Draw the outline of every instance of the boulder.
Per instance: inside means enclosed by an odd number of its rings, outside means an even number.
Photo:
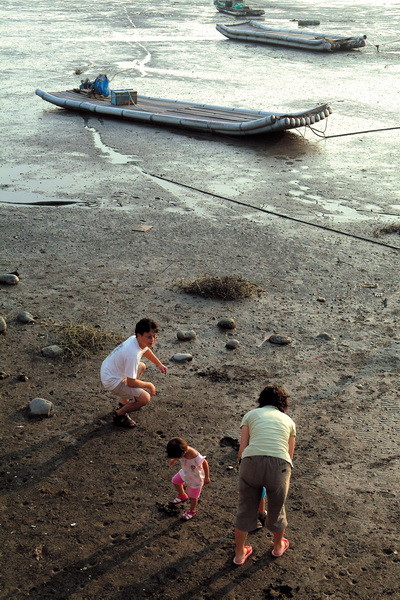
[[[192,361],[193,357],[191,354],[179,353],[172,355],[172,360],[175,362],[183,363]]]
[[[43,415],[50,416],[53,408],[53,403],[45,399],[37,397],[30,401],[29,406],[30,411],[32,415]]]
[[[19,277],[13,274],[5,273],[0,273],[0,284],[11,285],[16,285],[19,281]]]
[[[285,345],[289,344],[293,342],[293,339],[285,335],[281,334],[272,334],[268,339],[269,342],[273,344],[281,345]]]
[[[55,358],[61,356],[63,353],[63,348],[57,345],[50,345],[50,346],[43,347],[41,351],[43,355],[44,356],[48,358]]]
[[[225,347],[228,349],[232,350],[237,349],[240,345],[239,341],[235,339],[231,339],[227,341]]]
[[[177,338],[181,341],[190,341],[195,339],[196,335],[195,331],[191,330],[178,330],[177,333]]]
[[[233,318],[223,318],[219,320],[218,325],[221,329],[235,329],[236,325],[236,324]]]

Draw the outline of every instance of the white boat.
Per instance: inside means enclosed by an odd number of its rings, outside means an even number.
[[[242,23],[228,25],[222,24],[217,24],[216,29],[225,36],[231,39],[248,42],[256,42],[310,50],[315,51],[328,51],[351,50],[355,48],[360,48],[365,46],[366,35],[362,35],[354,37],[342,36],[335,34],[327,34],[320,32],[315,32],[299,30],[291,30],[271,28],[263,23],[253,20]]]
[[[120,118],[153,125],[165,125],[200,131],[237,136],[245,136],[269,133],[312,125],[328,117],[332,111],[331,107],[327,104],[295,112],[271,112],[225,107],[196,103],[150,97],[137,95],[137,103],[119,106],[112,105],[109,98],[91,98],[77,90],[48,93],[38,88],[35,93],[44,100],[59,107],[82,112]]]

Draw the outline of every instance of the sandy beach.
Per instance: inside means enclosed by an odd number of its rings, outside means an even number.
[[[21,276],[17,286],[2,286],[2,313],[9,326],[1,338],[5,378],[2,382],[2,491],[1,510],[3,561],[1,598],[121,599],[126,598],[272,598],[392,598],[398,559],[394,524],[398,515],[397,466],[399,344],[394,335],[400,307],[395,292],[397,252],[390,249],[264,215],[255,220],[244,207],[214,207],[206,217],[191,211],[159,211],[160,203],[169,201],[166,194],[156,199],[147,194],[147,205],[128,213],[110,208],[93,212],[81,207],[2,207],[2,218],[8,241],[6,266]],[[232,567],[232,527],[237,497],[236,453],[232,447],[219,445],[222,437],[239,435],[240,416],[255,405],[256,396],[266,383],[281,383],[291,394],[290,412],[298,427],[298,441],[288,506],[290,550],[279,560],[270,558],[271,536],[264,530],[253,535],[254,554],[242,569]],[[156,384],[157,394],[137,416],[138,428],[122,430],[112,425],[113,396],[101,389],[98,372],[102,360],[112,346],[88,359],[49,359],[42,356],[41,348],[60,341],[52,322],[83,322],[126,339],[138,319],[149,314],[162,325],[156,353],[170,368],[166,376],[149,366],[148,378]],[[187,524],[163,510],[173,494],[165,452],[166,440],[180,434],[209,458],[212,484],[204,491],[197,517]],[[180,279],[201,276],[207,264],[212,275],[235,274],[262,286],[264,293],[241,301],[209,300],[184,294],[175,285]],[[54,417],[30,418],[25,409],[28,400],[39,396],[54,402]],[[292,343],[281,347],[264,341],[272,331],[292,337]],[[235,318],[237,328],[228,334],[216,326],[221,317]],[[179,342],[175,333],[181,329],[195,329],[197,336],[193,342]],[[180,366],[170,360],[176,352],[191,352],[194,361]],[[21,309],[33,313],[36,322],[24,325],[15,320]],[[241,347],[231,352],[224,347],[229,336],[238,340]],[[140,223],[153,226],[148,232],[134,231]],[[107,257],[100,251],[107,240]]]
[[[0,273],[19,273],[17,285],[0,284],[1,415],[0,424],[0,600],[119,600],[152,598],[156,600],[323,600],[393,600],[398,590],[399,450],[399,236],[395,233],[375,237],[376,228],[399,222],[398,126],[398,8],[394,2],[337,1],[317,9],[310,0],[264,4],[267,24],[294,28],[296,18],[317,18],[326,30],[367,36],[368,45],[360,51],[318,56],[283,48],[267,48],[224,40],[214,27],[233,18],[219,14],[211,3],[200,8],[183,0],[143,6],[123,0],[72,3],[65,0],[15,3],[6,0],[0,14],[8,20],[1,43],[6,57],[2,181],[0,188]],[[33,93],[38,86],[48,91],[67,89],[107,71],[115,88],[132,88],[148,95],[255,109],[292,111],[328,102],[334,107],[325,131],[302,130],[253,140],[218,137],[74,114],[46,104]],[[233,527],[238,495],[237,450],[221,441],[238,439],[242,414],[254,407],[265,384],[281,384],[290,393],[290,413],[299,431],[287,508],[290,548],[279,560],[271,557],[271,534],[264,530],[250,535],[254,552],[242,568],[233,567]],[[63,343],[59,336],[64,324],[85,324],[122,342],[142,317],[154,318],[161,326],[155,352],[169,368],[165,376],[149,363],[146,377],[158,388],[152,402],[135,416],[139,426],[130,431],[113,426],[114,398],[100,386],[99,368],[115,341],[85,358],[45,358],[42,348]],[[197,517],[185,523],[167,505],[174,496],[165,448],[169,438],[180,435],[208,458],[212,483],[203,491]],[[178,283],[204,275],[239,276],[263,289],[262,294],[234,301],[208,299],[183,293]],[[26,406],[36,396],[54,403],[52,417],[31,417]],[[195,330],[196,338],[188,343],[177,340],[178,329]],[[267,341],[273,332],[291,338],[289,345],[276,345]],[[224,332],[217,326],[221,318],[234,318],[237,328]],[[175,353],[190,353],[194,360],[180,365],[171,360]],[[25,324],[16,319],[21,310],[33,314],[34,322]],[[236,350],[225,348],[230,338],[240,342]]]

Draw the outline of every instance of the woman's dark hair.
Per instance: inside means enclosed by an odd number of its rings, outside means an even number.
[[[259,406],[262,407],[270,405],[275,407],[282,412],[286,412],[288,405],[288,395],[283,387],[277,386],[266,386],[261,393],[258,399]]]
[[[158,324],[154,321],[150,319],[146,318],[145,318],[143,319],[142,319],[136,324],[135,329],[135,335],[139,334],[142,335],[145,333],[150,333],[150,331],[154,331],[156,334],[158,331]]]
[[[177,437],[171,439],[167,444],[167,454],[169,458],[181,458],[186,452],[188,448],[187,442],[182,438]]]

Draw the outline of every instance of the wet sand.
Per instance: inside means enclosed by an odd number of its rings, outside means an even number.
[[[1,482],[2,599],[120,600],[131,598],[181,599],[294,598],[300,600],[393,598],[396,590],[398,497],[398,381],[400,358],[396,326],[399,316],[397,235],[373,238],[373,229],[398,215],[397,166],[393,161],[396,131],[321,140],[308,131],[252,141],[187,134],[106,120],[90,119],[48,106],[32,95],[25,105],[29,117],[21,129],[21,113],[10,113],[3,202],[77,202],[66,206],[2,206],[1,271],[19,271],[19,285],[1,288],[0,315],[7,319],[7,332],[1,336],[2,368]],[[138,81],[147,94],[196,100],[207,90],[207,101],[265,109],[265,94],[255,74],[261,73],[268,84],[268,100],[295,110],[298,102],[337,101],[329,123],[329,134],[394,124],[395,109],[387,100],[395,88],[396,54],[368,49],[336,58],[263,50],[221,42],[216,31],[204,36],[205,26],[222,19],[211,6],[201,15],[183,3],[132,11],[130,4],[97,2],[97,21],[86,3],[74,17],[81,36],[67,49],[61,30],[71,32],[60,2],[44,32],[63,53],[50,64],[48,49],[38,60],[38,70],[17,86],[17,62],[10,60],[10,77],[19,98],[36,88],[60,89],[75,68],[93,56],[103,56],[103,66],[123,69],[135,51]],[[280,560],[271,559],[271,537],[265,530],[252,535],[253,555],[241,569],[233,568],[233,523],[237,498],[235,449],[219,445],[226,433],[237,435],[242,413],[254,407],[257,395],[266,383],[281,383],[291,394],[290,414],[299,428],[295,464],[287,507],[291,548]],[[145,314],[161,322],[161,331],[156,353],[170,368],[165,377],[149,365],[149,378],[157,387],[156,397],[137,415],[138,427],[129,432],[112,426],[113,398],[101,388],[97,372],[110,347],[86,360],[49,360],[40,355],[42,346],[58,341],[54,322],[86,322],[124,338]],[[197,518],[185,524],[162,508],[174,496],[165,454],[166,440],[180,434],[209,459],[212,483],[203,494]],[[261,296],[239,302],[207,300],[182,294],[175,286],[178,280],[206,273],[239,275],[265,288]],[[389,40],[391,24],[375,7],[367,14],[359,2],[351,15],[339,12],[337,2],[317,14],[336,30],[339,24],[355,33],[368,33],[373,26]],[[311,14],[309,2],[271,6],[276,23]],[[24,407],[37,396],[51,400],[56,405],[53,418],[31,419]],[[228,335],[217,328],[219,318],[234,317],[239,350],[226,350]],[[262,343],[271,331],[293,337],[292,344],[282,347]],[[197,340],[184,344],[175,337],[179,328],[196,330]],[[111,31],[101,51],[94,35],[100,23]],[[22,309],[35,314],[35,324],[23,325],[14,320]],[[184,351],[194,356],[188,365],[174,365],[171,355]],[[337,80],[321,75],[328,64],[343,67]],[[284,57],[288,78],[269,76]],[[165,39],[165,19],[176,28],[174,39]],[[366,71],[369,77],[369,96],[359,85]],[[148,232],[135,231],[137,225],[152,225]],[[41,15],[47,14],[48,2],[40,3]],[[231,76],[221,79],[222,64]],[[123,88],[130,79],[116,79]]]

